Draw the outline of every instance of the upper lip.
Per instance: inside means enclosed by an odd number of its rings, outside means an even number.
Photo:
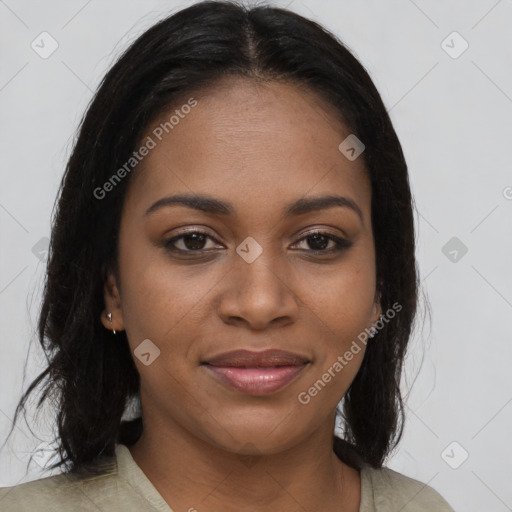
[[[298,366],[309,362],[308,358],[299,354],[276,349],[271,349],[259,352],[255,352],[241,349],[243,350],[236,350],[220,354],[205,361],[201,364],[208,364],[214,366],[245,367],[262,367],[285,366]]]

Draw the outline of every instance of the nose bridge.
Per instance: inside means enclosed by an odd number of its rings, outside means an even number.
[[[298,310],[293,288],[293,284],[289,282],[291,273],[285,271],[285,267],[278,250],[274,250],[260,238],[261,244],[249,236],[236,249],[238,259],[234,264],[231,272],[226,276],[229,283],[221,298],[219,312],[225,321],[229,322],[235,317],[242,318],[253,327],[261,328],[275,319],[285,317],[290,319],[296,316]]]
[[[258,289],[276,292],[283,284],[282,282],[284,278],[282,266],[279,261],[279,255],[268,246],[253,258],[245,259],[243,255],[239,257],[243,260],[238,262],[239,270],[238,278],[242,280],[245,286],[241,287],[243,291],[252,289],[256,291]],[[243,246],[241,245],[237,251],[244,252],[248,256],[255,251],[250,242],[246,242]]]

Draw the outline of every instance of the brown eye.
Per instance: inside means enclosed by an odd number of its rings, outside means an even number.
[[[203,249],[207,237],[201,233],[192,233],[182,237],[184,244],[186,248],[192,250],[196,250]]]
[[[205,245],[208,239],[214,240],[211,236],[204,232],[195,230],[197,231],[189,231],[176,236],[165,242],[166,248],[171,251],[186,252],[199,252],[209,249],[205,249]],[[181,247],[177,247],[177,242],[181,242]]]
[[[317,231],[309,234],[300,239],[297,243],[306,243],[307,247],[303,251],[318,255],[327,255],[339,252],[352,246],[352,242],[338,237],[326,232]],[[187,253],[198,253],[209,252],[213,249],[206,248],[208,240],[216,242],[216,240],[204,231],[193,230],[180,234],[166,241],[164,245],[170,252]]]
[[[306,249],[306,252],[311,252],[314,254],[330,254],[339,252],[352,246],[352,242],[338,237],[329,233],[320,231],[316,231],[307,235],[300,239],[298,243],[305,241],[310,249]],[[327,249],[330,243],[335,244],[331,248]]]
[[[306,239],[310,248],[314,250],[322,250],[326,248],[332,240],[326,236],[321,234],[312,234],[314,235],[309,235]]]

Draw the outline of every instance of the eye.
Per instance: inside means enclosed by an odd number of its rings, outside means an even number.
[[[336,253],[349,248],[353,245],[350,241],[343,239],[324,231],[313,231],[300,239],[296,244],[304,243],[310,247],[304,251],[316,255],[326,255]],[[217,241],[206,232],[198,230],[191,230],[180,234],[166,241],[164,245],[169,251],[185,253],[198,253],[207,252],[212,249],[206,247],[208,239],[215,242]]]
[[[174,237],[166,241],[165,245],[168,250],[178,252],[201,252],[206,249],[204,247],[207,240],[216,240],[205,232],[197,230],[190,230]],[[176,246],[177,241],[181,243],[181,247]]]
[[[313,248],[309,250],[306,248],[306,252],[319,255],[336,253],[349,248],[353,245],[350,241],[343,239],[324,231],[314,231],[301,238],[297,243],[304,242],[309,246]],[[333,245],[328,249],[326,249],[331,241]]]

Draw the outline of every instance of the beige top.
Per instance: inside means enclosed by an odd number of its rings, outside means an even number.
[[[124,445],[118,444],[116,448],[116,457],[108,470],[100,476],[75,479],[71,475],[60,474],[10,487],[0,488],[0,511],[5,512],[69,512],[73,511],[110,512],[150,511],[173,512],[134,460],[128,448]],[[388,468],[376,469],[366,466],[361,469],[361,502],[359,512],[455,512],[445,500],[431,487]]]

